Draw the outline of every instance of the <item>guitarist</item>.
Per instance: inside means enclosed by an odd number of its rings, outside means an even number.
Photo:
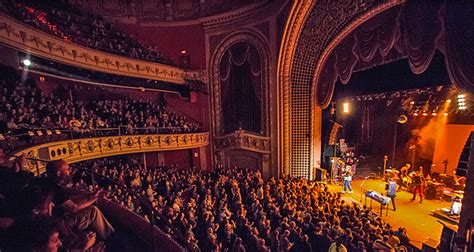
[[[413,190],[413,196],[411,200],[412,201],[414,201],[416,198],[416,194],[419,193],[420,199],[420,203],[422,203],[423,198],[424,186],[426,181],[421,171],[417,171],[414,176],[412,180]]]

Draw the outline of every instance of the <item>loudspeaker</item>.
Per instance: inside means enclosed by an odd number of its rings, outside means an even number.
[[[436,199],[440,199],[442,195],[443,191],[443,188],[439,186],[431,184],[428,184],[426,192],[426,199],[431,200]]]
[[[331,145],[335,145],[335,142],[336,138],[339,128],[340,128],[343,126],[339,124],[335,122],[334,121],[333,126],[331,130],[329,138],[329,143],[327,144]]]
[[[466,176],[469,162],[470,156],[470,154],[471,142],[474,141],[474,133],[472,132],[471,132],[461,153],[460,157],[456,171],[456,175],[459,176]]]
[[[456,232],[456,231],[452,229],[447,226],[443,225],[443,228],[440,241],[439,246],[440,251],[452,251],[453,246],[453,242],[457,233]]]
[[[425,242],[423,242],[422,249],[423,252],[436,252],[438,251],[436,247],[437,247],[437,241],[434,240],[430,238]]]

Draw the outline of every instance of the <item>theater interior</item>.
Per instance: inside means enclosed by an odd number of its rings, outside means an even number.
[[[214,251],[218,252],[265,251],[391,251],[474,252],[474,57],[474,2],[441,0],[333,1],[297,0],[0,0],[0,251]]]

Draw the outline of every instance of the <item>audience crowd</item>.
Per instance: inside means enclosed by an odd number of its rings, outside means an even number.
[[[88,47],[110,53],[121,55],[128,57],[161,63],[172,65],[171,60],[164,55],[154,46],[145,46],[132,36],[121,32],[110,23],[106,22],[99,16],[93,15],[89,13],[85,13],[69,5],[63,6],[68,10],[63,10],[55,8],[42,6],[33,1],[26,1],[8,0],[3,7],[4,11],[8,14],[36,28],[54,35],[66,40]]]
[[[399,228],[396,232],[386,223],[364,206],[344,202],[339,194],[331,192],[326,185],[297,178],[279,179],[272,178],[265,182],[262,178],[260,172],[243,169],[222,170],[210,172],[161,166],[154,168],[145,168],[140,160],[127,157],[115,157],[84,162],[80,164],[83,168],[89,168],[96,173],[113,180],[96,178],[96,188],[105,188],[113,201],[150,220],[150,211],[142,199],[148,199],[155,214],[154,219],[160,228],[175,238],[174,232],[179,232],[180,237],[184,237],[189,245],[196,250],[211,251],[342,251],[334,249],[343,247],[349,251],[405,251],[409,243],[405,228]],[[84,172],[78,172],[74,180],[75,186],[92,191],[97,190],[92,186],[90,176]],[[170,226],[177,228],[171,231]]]
[[[65,161],[55,161],[48,163],[46,169],[47,177],[34,177],[31,172],[25,154],[21,157],[15,160],[13,166],[7,166],[4,161],[0,171],[0,251],[43,251],[54,252],[63,247],[62,251],[104,251],[106,241],[111,241],[115,230],[102,213],[94,204],[97,200],[105,195],[104,191],[99,190],[89,194],[76,191],[74,195],[68,185],[71,178],[70,168]]]
[[[139,128],[142,130],[138,133],[186,133],[199,131],[198,125],[187,121],[185,117],[177,114],[169,110],[164,106],[149,101],[124,98],[111,98],[100,100],[81,100],[76,98],[76,94],[83,93],[83,87],[72,85],[47,94],[41,91],[32,80],[22,82],[14,76],[9,77],[5,75],[0,80],[0,120],[3,126],[0,133],[12,132],[31,129],[70,130],[80,133],[91,132],[98,129],[113,128],[123,128],[121,133],[132,134]]]

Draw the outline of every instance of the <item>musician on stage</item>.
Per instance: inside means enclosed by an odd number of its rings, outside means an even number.
[[[413,189],[413,198],[410,200],[413,201],[416,199],[416,194],[419,193],[420,199],[420,203],[422,203],[423,197],[424,188],[425,182],[426,182],[422,172],[421,171],[417,171],[414,176],[412,181]]]
[[[391,198],[393,209],[393,211],[396,211],[395,199],[397,190],[397,184],[393,178],[389,178],[389,181],[387,189],[387,196]]]
[[[399,177],[399,189],[405,188],[409,188],[409,184],[411,181],[409,180],[411,180],[408,174],[411,167],[411,165],[410,164],[406,164],[400,168]]]
[[[351,185],[352,175],[350,170],[349,170],[345,172],[343,177],[344,181],[343,193],[346,193],[347,189],[349,190],[349,193],[353,193]]]

